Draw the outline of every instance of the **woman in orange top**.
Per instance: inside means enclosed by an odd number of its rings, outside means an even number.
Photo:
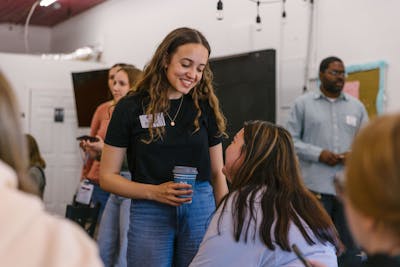
[[[99,170],[100,162],[97,156],[98,154],[96,148],[99,142],[92,142],[84,140],[80,142],[80,147],[86,152],[87,158],[84,164],[82,174],[82,179],[88,179],[94,186],[91,202],[95,204],[100,203],[101,205],[99,217],[100,219],[109,196],[109,193],[101,189],[99,185]],[[128,64],[122,63],[117,63],[110,68],[108,74],[108,86],[113,98],[110,100],[99,105],[96,110],[92,118],[90,129],[90,136],[95,136],[101,140],[105,138],[109,121],[111,117],[112,111],[115,105],[122,96],[120,92],[113,90],[114,79],[115,75],[120,68]]]

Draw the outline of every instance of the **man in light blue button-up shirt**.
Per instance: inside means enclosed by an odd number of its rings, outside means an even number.
[[[321,82],[319,90],[307,93],[296,99],[291,111],[287,124],[287,128],[292,135],[297,154],[300,162],[303,178],[306,185],[318,197],[333,220],[345,245],[350,249],[354,246],[344,220],[342,206],[336,198],[333,182],[335,175],[343,170],[345,159],[351,147],[352,142],[360,127],[368,121],[368,116],[364,105],[357,99],[342,92],[345,80],[345,71],[343,61],[336,57],[328,57],[321,62],[319,76]]]

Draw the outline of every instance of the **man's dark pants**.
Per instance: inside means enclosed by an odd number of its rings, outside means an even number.
[[[336,196],[328,194],[323,194],[311,191],[322,204],[330,216],[339,234],[341,240],[345,246],[346,250],[342,255],[338,257],[338,263],[339,267],[352,266],[356,266],[361,260],[360,253],[360,249],[355,243],[348,228],[347,223],[345,217],[343,206],[340,200]]]

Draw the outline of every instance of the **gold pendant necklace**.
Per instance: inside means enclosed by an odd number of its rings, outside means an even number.
[[[170,121],[170,124],[172,127],[175,126],[175,121],[180,110],[183,102],[183,97],[182,95],[180,103],[176,112],[176,113],[172,119],[170,115],[169,114],[167,110],[166,113],[166,114]]]

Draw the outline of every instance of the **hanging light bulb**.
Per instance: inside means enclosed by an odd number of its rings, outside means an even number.
[[[219,0],[217,3],[217,9],[216,16],[217,20],[223,20],[224,16],[223,15],[223,4],[221,0]]]
[[[259,13],[259,9],[260,1],[257,1],[257,9],[256,24],[256,31],[261,31],[262,29],[261,17],[260,17]]]
[[[257,14],[256,19],[256,31],[261,31],[262,29],[261,17]]]
[[[282,4],[283,9],[282,14],[282,18],[286,18],[286,12],[285,8],[286,0],[283,0],[283,6]]]

